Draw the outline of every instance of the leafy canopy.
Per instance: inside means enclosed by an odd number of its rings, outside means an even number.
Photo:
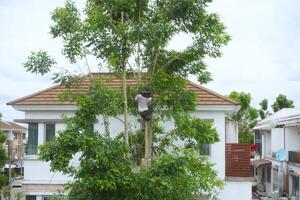
[[[258,119],[259,114],[258,110],[251,106],[251,95],[250,93],[240,92],[241,93],[234,91],[230,93],[229,98],[230,98],[239,102],[241,107],[239,111],[231,117],[238,122],[239,132],[239,143],[253,144],[254,140],[251,128],[253,128],[257,122],[257,117]]]
[[[196,199],[200,195],[204,193],[216,198],[218,188],[222,187],[222,183],[205,156],[199,155],[199,148],[204,144],[211,144],[218,141],[218,135],[212,124],[190,116],[190,112],[196,109],[196,95],[192,92],[186,90],[186,78],[191,75],[195,76],[201,84],[213,80],[204,61],[206,57],[221,57],[221,47],[226,44],[230,39],[223,24],[215,13],[208,13],[207,8],[211,0],[163,0],[159,1],[149,0],[87,0],[83,12],[78,9],[74,2],[67,0],[64,7],[56,8],[51,17],[53,22],[50,33],[55,38],[61,38],[63,42],[63,54],[72,64],[84,60],[89,73],[90,85],[88,94],[78,93],[72,93],[74,87],[80,87],[80,77],[63,71],[53,75],[54,82],[60,83],[70,90],[60,96],[65,100],[75,100],[78,107],[74,117],[67,119],[67,126],[55,140],[48,142],[41,147],[40,158],[45,161],[50,161],[51,170],[58,171],[74,177],[74,181],[67,186],[69,199],[171,199]],[[155,141],[153,147],[159,150],[150,167],[141,169],[137,157],[143,153],[133,153],[141,146],[140,139],[133,140],[128,147],[124,142],[121,130],[118,137],[113,137],[98,130],[94,130],[92,125],[100,115],[117,119],[122,122],[119,115],[125,112],[124,105],[128,100],[128,110],[131,115],[137,116],[137,107],[134,98],[137,92],[145,87],[149,87],[154,95],[154,100],[151,106],[153,110],[153,126]],[[96,80],[91,71],[91,67],[87,60],[89,56],[102,63],[101,67],[114,73],[114,78],[120,78],[123,71],[123,84],[126,80],[124,74],[135,77],[137,85],[125,87],[125,92],[117,88],[105,87],[105,80]],[[43,52],[31,54],[24,66],[29,72],[44,74],[51,71],[55,62]],[[192,39],[192,44],[180,51],[169,49],[168,45],[172,38],[179,33],[187,33]],[[175,122],[175,128],[171,131],[163,130],[162,124],[171,118]],[[132,138],[144,130],[132,130]],[[76,166],[72,161],[74,157],[80,158]],[[185,141],[181,146],[176,145],[179,140]],[[108,132],[109,123],[104,123]],[[131,154],[130,159],[125,155]],[[134,66],[132,60],[136,60]]]
[[[294,106],[293,101],[288,99],[285,95],[279,94],[276,98],[275,102],[272,104],[272,108],[274,112],[276,112],[284,108],[294,108]]]

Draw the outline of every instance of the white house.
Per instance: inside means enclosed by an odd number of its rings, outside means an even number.
[[[38,148],[37,147],[56,135],[58,131],[64,129],[65,125],[62,115],[68,116],[72,116],[77,108],[72,101],[63,101],[59,100],[58,95],[65,90],[62,86],[56,85],[49,88],[8,103],[15,109],[25,113],[25,119],[17,119],[14,121],[28,124],[28,134],[27,151],[24,160],[25,173],[24,174],[24,179],[22,183],[22,189],[28,200],[39,200],[44,199],[56,192],[63,189],[63,184],[73,179],[58,173],[52,173],[49,169],[49,163],[43,162],[37,159]],[[251,200],[251,181],[246,177],[242,178],[226,176],[225,157],[225,147],[227,142],[233,143],[237,143],[237,129],[232,121],[226,120],[226,116],[235,113],[240,108],[238,103],[212,91],[188,81],[187,89],[193,91],[198,95],[197,100],[197,110],[191,114],[202,119],[212,120],[220,138],[220,142],[207,147],[206,152],[210,157],[210,161],[215,163],[215,169],[219,172],[219,177],[226,181],[225,189],[220,192],[221,200]],[[110,74],[94,74],[94,77],[107,78],[111,79],[107,83],[108,87],[121,87],[121,80],[116,79]],[[124,126],[117,120],[110,118],[110,126],[111,132],[120,132]],[[129,121],[132,129],[138,128],[139,124],[136,118],[130,117]],[[99,116],[98,121],[93,127],[98,130],[103,130],[102,117]],[[87,78],[83,78],[83,82],[80,90],[87,91],[89,83]],[[161,125],[166,129],[172,129],[174,126],[172,122],[167,122]],[[128,80],[128,84],[135,84],[135,80]]]
[[[13,174],[13,178],[21,178],[23,175],[23,163],[22,161],[24,153],[24,144],[26,143],[25,139],[24,135],[25,137],[26,128],[17,124],[13,122],[9,122],[2,120],[0,120],[0,132],[6,134],[6,140],[4,144],[1,144],[6,150],[8,160],[4,167],[6,172],[7,171],[9,170],[9,167],[13,169],[14,173]]]
[[[268,196],[274,199],[285,196],[291,199],[299,200],[300,198],[299,192],[300,158],[300,109],[292,108],[286,108],[261,121],[253,128],[256,130],[256,137],[261,143],[261,159],[257,160],[252,163],[255,169],[255,175],[258,183],[257,187],[258,193],[264,196]]]

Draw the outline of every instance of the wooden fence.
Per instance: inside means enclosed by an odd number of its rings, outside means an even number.
[[[226,176],[231,177],[249,177],[251,176],[250,169],[251,171],[250,162],[250,145],[246,144],[236,144],[226,143],[225,148]]]

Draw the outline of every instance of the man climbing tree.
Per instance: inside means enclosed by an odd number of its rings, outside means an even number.
[[[211,144],[218,141],[218,134],[209,122],[190,116],[190,112],[194,111],[196,107],[196,95],[192,92],[186,90],[186,78],[190,75],[195,76],[200,83],[207,83],[212,79],[204,61],[207,56],[214,57],[221,56],[221,47],[229,42],[229,37],[225,31],[225,27],[215,13],[208,13],[207,7],[211,0],[164,0],[160,1],[148,0],[86,0],[83,16],[72,1],[67,1],[64,7],[56,9],[52,15],[53,24],[51,28],[51,33],[54,38],[62,38],[64,43],[63,53],[73,64],[81,60],[85,61],[89,78],[89,90],[87,94],[78,93],[72,94],[72,90],[83,78],[69,73],[56,73],[54,77],[55,82],[60,83],[66,87],[70,93],[61,96],[66,100],[75,100],[79,109],[72,118],[68,119],[66,130],[62,131],[57,138],[41,147],[40,159],[51,162],[51,170],[59,171],[74,177],[74,181],[68,185],[68,199],[154,199],[193,199],[197,196],[207,194],[214,198],[222,184],[206,157],[199,155],[199,148],[204,144]],[[135,145],[129,142],[130,125],[128,115],[138,116],[139,111],[146,122],[153,124],[149,127],[150,133],[152,128],[160,153],[148,167],[143,168],[132,166],[132,156],[123,156],[130,154],[130,147]],[[124,129],[117,138],[111,137],[94,131],[91,126],[99,115],[104,116],[114,117],[124,123]],[[26,69],[31,72],[44,74],[51,71],[56,63],[46,52],[41,51],[33,53],[25,64]],[[103,64],[107,70],[113,72],[113,76],[105,80],[104,76],[97,79],[91,72],[91,68],[87,61],[88,56],[93,57]],[[183,50],[179,51],[167,48],[173,37],[180,33],[184,33],[190,36],[193,42]],[[160,125],[167,120],[173,120],[175,124],[175,129],[166,133]],[[76,167],[68,165],[74,154],[81,152],[80,165]],[[110,87],[108,83],[116,79],[122,79],[122,89]],[[146,87],[150,89],[151,95],[148,90],[136,97],[136,91]],[[135,79],[135,85],[127,85],[128,78]],[[180,147],[176,146],[177,140],[182,140],[184,145]],[[152,142],[146,142],[146,149],[153,147]],[[151,157],[151,152],[145,152],[145,158]],[[155,96],[155,100],[151,102],[151,96]],[[135,97],[139,103],[139,110],[136,102]],[[132,135],[138,134],[133,130]],[[123,113],[123,118],[118,117]]]

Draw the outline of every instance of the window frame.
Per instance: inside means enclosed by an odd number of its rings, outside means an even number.
[[[39,124],[37,123],[29,123],[28,126],[28,135],[26,145],[26,155],[37,155],[38,153],[38,146],[39,130]],[[36,129],[31,129],[31,125],[32,126],[34,125]],[[31,137],[33,137],[33,133],[34,135],[35,133],[36,139]],[[29,142],[29,141],[33,142],[32,144],[30,143]],[[32,131],[37,131],[35,132],[30,132]],[[32,141],[34,140],[35,142]]]
[[[199,152],[201,156],[209,156],[210,158],[211,154],[211,150],[212,150],[211,144],[202,144],[200,148]],[[203,149],[206,148],[205,150]],[[206,150],[207,149],[209,150]]]
[[[273,178],[272,182],[273,188],[273,192],[279,192],[279,172],[278,168],[272,168],[272,180]]]
[[[35,195],[26,195],[25,198],[25,200],[36,200],[37,198],[37,196]]]
[[[45,123],[45,130],[44,134],[45,138],[44,136],[44,142],[48,142],[52,140],[56,137],[56,124],[54,123]],[[48,138],[47,137],[47,126],[49,126],[52,125],[54,126],[54,135],[52,137]]]
[[[272,172],[271,167],[267,167],[269,168],[265,168],[266,172],[265,177],[266,175],[266,182],[271,183],[271,170]]]
[[[291,190],[291,195],[299,198],[300,194],[300,190],[299,189],[300,185],[299,180],[300,182],[299,176],[294,175],[290,175],[291,177],[291,185],[292,183]],[[296,185],[295,183],[296,181]]]

